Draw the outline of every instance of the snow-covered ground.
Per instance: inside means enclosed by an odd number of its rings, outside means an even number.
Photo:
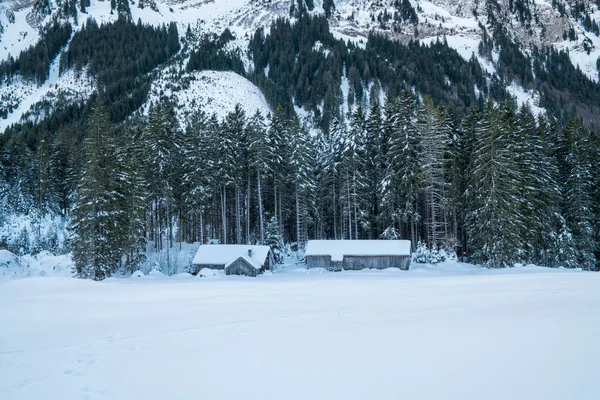
[[[0,284],[0,399],[11,399],[289,399],[600,399],[600,381],[593,376],[600,354],[600,312],[600,274],[528,267],[491,271],[455,263],[435,267],[413,266],[412,271],[366,271],[334,273],[291,268],[257,278],[219,276],[208,279],[188,276],[111,279],[101,282],[51,277],[3,280]]]

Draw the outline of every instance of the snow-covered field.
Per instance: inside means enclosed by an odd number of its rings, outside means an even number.
[[[187,276],[110,279],[101,283],[67,278],[30,278],[0,281],[0,399],[27,399],[369,399],[600,399],[600,382],[594,375],[600,355],[600,274],[526,267],[495,271],[457,264],[435,267],[416,266],[410,271],[371,271],[332,273],[291,268],[257,278],[227,277],[199,278]]]

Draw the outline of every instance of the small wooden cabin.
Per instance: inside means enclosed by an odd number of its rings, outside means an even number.
[[[261,264],[251,258],[247,256],[240,256],[228,264],[224,267],[226,275],[242,275],[246,276],[255,277],[261,272],[262,268]]]
[[[411,255],[411,242],[407,240],[312,240],[307,243],[305,255],[307,268],[322,268],[334,271],[349,270],[397,268],[404,270],[409,270]]]
[[[269,246],[253,245],[233,245],[208,244],[200,246],[194,257],[192,263],[194,267],[194,274],[205,268],[220,270],[225,270],[226,275],[239,275],[256,276],[271,268],[272,256]]]

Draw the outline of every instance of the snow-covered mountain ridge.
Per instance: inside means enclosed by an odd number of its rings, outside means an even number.
[[[141,0],[128,2],[132,20],[158,26],[174,21],[183,40],[189,27],[196,33],[222,33],[227,27],[236,38],[227,45],[231,48],[238,48],[248,70],[253,68],[247,52],[249,39],[258,27],[268,27],[277,18],[290,17],[299,6],[305,7],[312,14],[326,13],[329,17],[330,29],[334,36],[364,47],[369,33],[376,32],[402,42],[417,40],[427,43],[443,38],[467,60],[475,53],[482,67],[491,74],[496,74],[497,47],[492,50],[489,57],[482,56],[479,49],[494,33],[502,32],[521,46],[524,52],[530,52],[533,46],[552,46],[557,49],[568,50],[572,64],[580,68],[590,80],[598,80],[598,60],[600,56],[600,38],[596,35],[600,14],[597,2],[525,0],[471,0],[456,2],[449,0],[336,0],[332,1],[258,0]],[[40,29],[53,20],[70,21],[75,32],[90,17],[99,23],[117,20],[119,13],[110,1],[91,0],[83,13],[78,2],[66,0],[38,0],[34,1],[5,1],[0,4],[0,61],[18,57],[20,52],[40,41]],[[47,81],[41,86],[17,78],[0,86],[0,108],[5,111],[6,117],[0,120],[0,131],[25,116],[34,121],[44,115],[26,112],[39,101],[51,99],[67,91],[73,100],[85,99],[92,93],[95,83],[84,76],[68,74],[57,74],[58,60],[56,56]],[[244,91],[230,91],[226,104],[220,102],[222,88],[214,88],[214,94],[206,87],[203,94],[218,105],[212,108],[222,116],[236,103],[262,104],[264,99]],[[527,103],[536,110],[539,93],[514,82],[506,82],[507,90],[521,103]],[[166,71],[161,68],[157,79],[165,83]],[[178,61],[180,68],[185,68],[185,56]],[[149,100],[156,99],[154,91]],[[66,13],[69,4],[72,10]]]

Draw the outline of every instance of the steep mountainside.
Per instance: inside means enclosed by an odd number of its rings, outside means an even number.
[[[540,96],[552,97],[553,102],[573,103],[562,88],[550,87],[548,95],[535,72],[535,59],[519,60],[530,56],[534,50],[549,47],[566,51],[573,66],[581,70],[590,81],[597,81],[600,50],[598,2],[555,0],[551,3],[539,0],[472,0],[457,2],[446,0],[372,0],[260,0],[164,1],[160,0],[114,1],[37,0],[33,1],[5,1],[0,4],[0,59],[6,61],[24,59],[20,54],[32,46],[47,45],[57,37],[50,32],[53,25],[70,23],[73,36],[91,17],[99,24],[117,20],[119,15],[156,26],[176,22],[180,38],[187,46],[167,64],[162,63],[154,67],[150,81],[170,81],[176,85],[187,78],[167,72],[169,68],[185,69],[190,52],[207,33],[219,35],[227,28],[233,35],[226,45],[230,49],[237,49],[244,68],[241,72],[251,73],[254,66],[247,50],[250,39],[258,27],[267,27],[279,17],[291,17],[293,22],[301,8],[312,14],[325,14],[329,20],[329,29],[335,38],[345,40],[364,48],[370,34],[376,33],[403,44],[415,39],[425,44],[441,39],[467,61],[474,55],[484,71],[488,73],[488,86],[494,77],[501,80],[501,85],[520,103],[527,103],[535,112],[548,107],[548,99],[540,101]],[[42,48],[36,57],[47,60],[46,79],[40,80],[23,74],[23,68],[4,81],[0,89],[1,130],[25,117],[35,122],[53,110],[39,105],[41,101],[59,99],[69,104],[88,98],[96,87],[96,80],[84,69],[75,73],[58,67],[60,52],[68,48],[70,40],[67,35],[63,40],[58,40],[53,49]],[[248,95],[252,97],[250,104],[263,102],[255,90],[250,94],[243,90],[228,92],[228,103],[213,109],[229,111],[236,102],[245,103]],[[593,105],[586,104],[580,114],[592,123],[599,114]],[[220,89],[205,88],[204,96],[219,104]],[[585,90],[599,90],[589,81]],[[157,97],[157,92],[152,89],[148,102]],[[503,58],[508,49],[519,52]],[[182,98],[182,106],[190,104],[185,94]],[[582,98],[578,103],[589,103]]]

